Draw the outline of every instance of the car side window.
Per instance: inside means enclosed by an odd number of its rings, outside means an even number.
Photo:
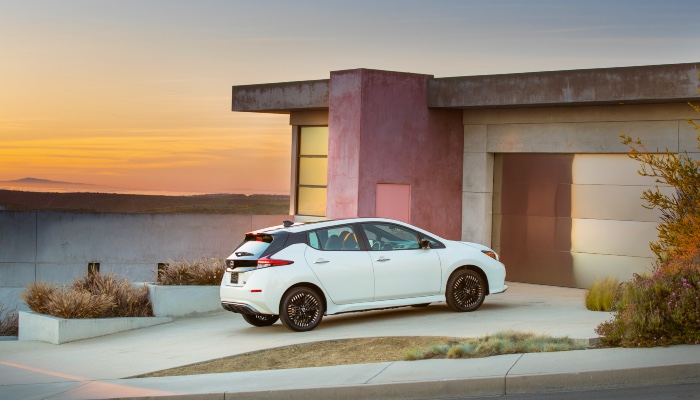
[[[309,233],[309,245],[315,249],[327,251],[349,251],[360,250],[360,248],[357,236],[352,226],[349,225],[316,230]]]
[[[363,230],[370,244],[371,250],[378,251],[404,250],[413,249],[420,249],[420,240],[418,234],[411,230],[401,226],[391,224],[377,223],[371,224],[362,224]]]

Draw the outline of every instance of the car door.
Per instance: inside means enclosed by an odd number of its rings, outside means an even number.
[[[372,262],[367,251],[362,249],[356,233],[352,225],[339,226],[315,230],[308,233],[309,247],[305,252],[305,258],[307,263],[313,271],[330,297],[332,302],[336,304],[345,304],[370,301],[374,298],[374,274]]]
[[[374,300],[384,300],[417,297],[439,294],[441,285],[441,268],[439,254],[433,249],[421,249],[420,244],[420,237],[418,233],[405,227],[393,224],[381,222],[382,223],[368,223],[362,224],[362,228],[371,248],[369,252],[374,267],[375,289]]]

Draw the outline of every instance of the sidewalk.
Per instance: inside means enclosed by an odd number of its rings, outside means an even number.
[[[86,399],[167,397],[204,399],[245,398],[265,399],[278,398],[438,398],[631,386],[700,381],[700,346],[678,346],[648,349],[601,349],[551,353],[508,355],[481,359],[396,362],[328,367],[155,378],[128,378],[140,374],[247,352],[293,344],[350,337],[419,335],[473,337],[510,329],[583,339],[594,338],[594,326],[610,317],[607,313],[590,312],[583,307],[582,290],[513,283],[504,295],[489,296],[481,309],[473,314],[452,313],[442,304],[421,309],[410,308],[326,317],[317,330],[305,333],[289,332],[279,324],[264,328],[250,327],[238,315],[223,313],[177,320],[173,323],[60,345],[29,341],[0,342],[0,399]]]

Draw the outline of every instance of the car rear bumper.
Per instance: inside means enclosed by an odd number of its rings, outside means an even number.
[[[221,304],[225,310],[237,313],[244,314],[252,315],[261,313],[248,304],[222,301]]]

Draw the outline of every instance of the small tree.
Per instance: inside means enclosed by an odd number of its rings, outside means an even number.
[[[621,134],[622,143],[630,146],[629,157],[642,163],[638,174],[655,178],[656,188],[643,191],[642,198],[647,204],[642,206],[649,209],[658,208],[661,212],[661,222],[657,227],[659,240],[650,244],[650,248],[656,255],[661,263],[667,262],[675,257],[682,257],[686,251],[696,248],[700,243],[698,236],[700,229],[700,161],[695,161],[689,157],[687,153],[672,153],[667,148],[664,154],[660,155],[650,153],[640,139],[633,140],[629,135]],[[674,193],[667,195],[660,191],[658,184],[667,185],[674,188]],[[688,122],[700,132],[700,126],[688,117]],[[700,112],[700,107],[690,104],[696,111]],[[699,150],[700,148],[700,133],[697,137]]]

